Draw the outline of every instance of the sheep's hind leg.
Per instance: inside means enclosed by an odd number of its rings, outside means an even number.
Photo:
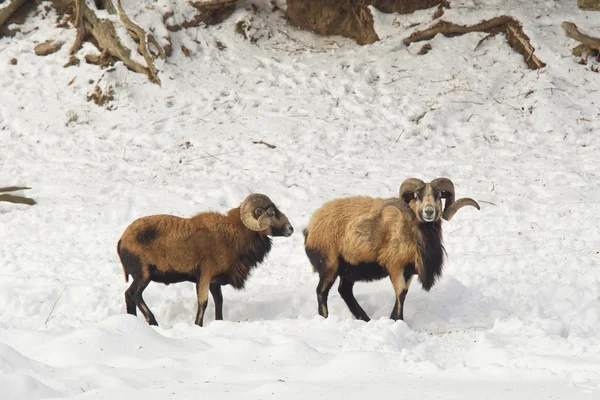
[[[355,282],[341,276],[340,277],[338,291],[355,318],[368,322],[370,319],[364,310],[360,305],[356,299],[353,294],[353,287]]]
[[[203,319],[205,311],[207,307],[208,299],[208,295],[211,279],[208,279],[201,277],[196,285],[198,306],[198,309],[195,321],[195,324],[199,326],[203,326]]]
[[[329,292],[337,277],[337,273],[330,273],[329,271],[325,271],[325,273],[320,275],[320,280],[316,290],[317,294],[318,306],[318,312],[322,317],[327,318],[328,316],[328,308],[327,301]]]
[[[223,320],[223,299],[221,287],[221,283],[210,283],[210,291],[213,297],[215,305],[215,320]]]
[[[131,289],[135,285],[135,290],[131,293],[131,297],[144,316],[149,325],[159,326],[153,314],[148,307],[143,299],[142,294],[146,287],[149,285],[150,281],[149,279],[141,279],[136,282],[135,279],[130,288]]]
[[[125,292],[125,297],[126,309],[127,313],[135,316],[137,315],[136,304],[133,298],[133,295],[137,289],[137,281],[133,280],[132,284],[130,286]]]

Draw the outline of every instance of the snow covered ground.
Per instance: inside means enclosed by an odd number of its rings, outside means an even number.
[[[235,33],[235,22],[254,13],[241,7],[222,25],[172,33],[174,54],[161,68],[162,89],[121,66],[101,79],[100,86],[112,84],[116,92],[111,111],[84,100],[103,72],[91,64],[63,69],[75,31],[55,28],[52,12],[30,19],[17,37],[0,39],[0,186],[29,185],[38,205],[31,207],[0,203],[0,396],[1,400],[49,398],[113,399],[221,399],[390,398],[455,399],[598,399],[600,395],[600,164],[600,75],[570,56],[576,43],[564,36],[559,23],[569,19],[590,32],[600,33],[600,13],[580,12],[573,1],[455,0],[444,18],[464,24],[507,13],[521,21],[546,68],[532,72],[499,34],[473,49],[486,34],[476,33],[454,38],[434,37],[430,54],[416,56],[422,42],[406,48],[401,39],[429,23],[433,9],[402,16],[377,16],[381,42],[361,48],[345,38],[325,38],[290,27],[266,0],[252,0],[259,8],[251,20],[255,45]],[[446,175],[455,182],[458,197],[475,197],[483,209],[465,208],[443,226],[448,259],[442,280],[427,294],[415,278],[406,300],[405,322],[388,320],[394,300],[389,281],[356,285],[357,299],[374,319],[368,323],[355,321],[335,289],[330,294],[330,316],[326,321],[317,315],[315,291],[317,280],[303,251],[301,230],[314,210],[327,200],[350,195],[395,196],[403,179],[414,176],[427,180]],[[225,321],[215,321],[211,298],[203,329],[193,325],[196,303],[193,284],[150,285],[144,294],[161,327],[155,328],[125,313],[123,276],[115,245],[125,227],[137,217],[160,212],[186,216],[205,210],[223,211],[236,206],[251,191],[267,193],[290,219],[297,232],[290,238],[277,238],[267,262],[258,268],[241,293],[225,287]],[[44,58],[34,55],[34,45],[51,38],[67,41],[59,52]],[[277,146],[273,149],[252,142],[261,140]],[[185,58],[181,43],[194,53]]]

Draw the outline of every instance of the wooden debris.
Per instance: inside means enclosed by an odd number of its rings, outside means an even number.
[[[573,49],[573,55],[577,56],[581,56],[586,59],[591,54],[597,51],[600,60],[600,38],[590,36],[581,32],[577,26],[573,23],[564,21],[561,26],[567,36],[581,43],[581,44]]]
[[[259,141],[253,141],[254,144],[262,144],[272,149],[275,149],[276,147],[276,146],[269,143],[265,142],[261,140]]]
[[[32,188],[26,187],[18,187],[12,186],[14,187],[8,187],[0,188],[0,201],[14,203],[18,204],[35,205],[36,201],[30,198],[24,196],[9,194],[5,194],[8,192],[31,189]]]
[[[157,57],[166,58],[166,53],[152,34],[145,31],[128,17],[121,6],[121,0],[104,0],[107,11],[111,14],[118,14],[121,23],[126,29],[129,34],[138,44],[138,51],[143,57],[146,62],[145,66],[132,59],[130,49],[123,45],[116,31],[114,20],[100,18],[88,5],[86,0],[75,0],[76,8],[75,26],[77,30],[76,38],[71,49],[72,57],[80,49],[85,38],[90,35],[95,39],[95,43],[102,52],[122,61],[130,69],[136,72],[146,74],[151,81],[160,85],[158,73],[153,61]],[[154,55],[150,53],[149,44],[153,45],[160,54]],[[73,64],[71,59],[68,64]],[[112,2],[116,1],[116,5]]]
[[[40,56],[44,56],[55,53],[61,49],[65,42],[61,41],[48,40],[35,46],[34,50],[36,55]]]

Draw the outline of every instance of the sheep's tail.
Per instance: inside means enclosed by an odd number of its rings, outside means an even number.
[[[306,244],[309,233],[308,228],[307,226],[302,232],[304,237],[305,251],[309,251],[306,248]],[[311,260],[312,269],[313,273],[316,273],[317,271],[314,265]],[[309,258],[310,260],[310,255]],[[308,253],[307,254],[308,256]]]
[[[120,249],[121,245],[121,240],[119,240],[117,246],[117,253],[119,256],[119,257],[121,260],[123,271],[126,284],[129,280],[129,275],[126,270],[122,262],[121,253]]]

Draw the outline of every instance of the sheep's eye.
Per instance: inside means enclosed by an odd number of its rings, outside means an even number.
[[[267,211],[267,215],[270,217],[273,217],[275,215],[275,211],[271,209]]]

